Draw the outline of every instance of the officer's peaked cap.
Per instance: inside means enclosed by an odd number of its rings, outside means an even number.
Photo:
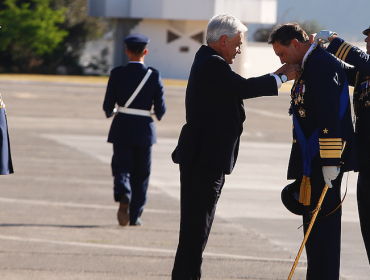
[[[292,183],[288,185],[282,190],[281,194],[281,198],[284,205],[289,211],[297,215],[303,215],[303,208],[304,210],[303,204],[299,202],[299,195],[301,180],[297,180]]]
[[[124,41],[126,45],[139,46],[141,46],[149,44],[150,40],[149,38],[143,35],[139,34],[132,34],[128,36],[127,36]]]
[[[363,32],[364,35],[367,36],[368,36],[368,35],[370,31],[370,25],[369,28],[365,29]]]

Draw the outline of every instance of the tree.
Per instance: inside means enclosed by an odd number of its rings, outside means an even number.
[[[83,67],[78,62],[87,41],[101,37],[110,26],[110,22],[101,18],[87,17],[87,0],[51,0],[51,7],[56,10],[65,9],[65,21],[59,26],[68,31],[69,34],[65,38],[63,42],[49,55],[45,56],[45,60],[41,70],[44,73],[55,73],[58,66],[63,66],[68,74],[83,74]]]
[[[17,4],[17,0],[4,0],[3,5],[7,8],[0,10],[1,27],[0,34],[0,46],[1,56],[5,59],[0,62],[3,69],[8,71],[17,72],[32,72],[33,69],[39,66],[43,63],[43,55],[50,53],[59,45],[68,34],[68,32],[58,27],[58,24],[64,23],[64,10],[55,10],[51,9],[49,4],[50,0],[32,0],[32,3],[25,3]]]
[[[110,22],[101,18],[97,18],[87,17],[87,0],[0,0],[0,25],[3,27],[0,31],[0,72],[15,72],[38,73],[52,74],[56,73],[59,66],[63,66],[68,74],[82,74],[83,68],[79,63],[79,59],[87,41],[101,37],[110,26]]]
[[[300,26],[308,35],[319,32],[321,30],[326,29],[315,20],[310,20],[308,21],[297,21],[297,22]],[[254,41],[259,42],[268,42],[269,36],[270,34],[279,24],[278,25],[258,28],[253,35],[253,37]]]

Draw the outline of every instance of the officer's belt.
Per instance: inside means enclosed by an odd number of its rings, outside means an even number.
[[[146,74],[134,92],[123,107],[119,105],[116,111],[117,112],[134,115],[143,116],[151,116],[151,112],[147,110],[138,109],[132,108],[128,108],[128,107],[136,97],[149,78],[152,72],[151,68],[150,70],[149,68]]]
[[[117,112],[128,114],[142,116],[151,116],[151,112],[147,110],[138,109],[123,107],[119,106],[117,109]]]

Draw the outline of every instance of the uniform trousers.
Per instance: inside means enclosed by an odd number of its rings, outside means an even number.
[[[338,207],[341,201],[341,183],[343,174],[341,171],[337,178],[332,181],[333,188],[329,188],[324,199],[319,213],[306,243],[307,263],[307,269],[306,280],[339,280],[340,264],[341,223],[341,207],[331,214],[325,217],[324,216],[328,214]],[[310,205],[304,207],[303,221],[304,223],[304,232],[305,234],[312,216],[311,213],[316,207],[325,185],[321,164],[312,164],[310,177],[311,183],[311,201]]]
[[[196,165],[188,165],[180,164],[181,199],[180,200],[181,209],[180,226],[179,241],[173,269],[172,274],[172,280],[199,280],[201,277],[202,254],[206,246],[214,218],[217,204],[225,180],[224,171]]]
[[[151,167],[151,158],[152,146],[144,146],[122,145],[113,144],[113,155],[111,165],[114,178],[114,195],[115,201],[120,202],[123,196],[127,196],[130,199],[129,206],[130,224],[135,224],[137,220],[142,214],[147,197],[147,192]]]
[[[367,164],[361,168],[359,172],[357,186],[357,197],[359,216],[360,223],[361,229],[362,234],[369,262],[370,264],[370,164]]]

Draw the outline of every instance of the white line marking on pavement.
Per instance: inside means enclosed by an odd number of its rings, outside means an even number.
[[[0,202],[12,203],[29,204],[35,205],[50,206],[68,207],[77,208],[90,208],[97,209],[116,210],[117,206],[100,205],[94,204],[81,204],[66,202],[54,202],[42,201],[32,200],[16,199],[0,197]],[[165,214],[172,213],[178,214],[179,212],[180,211],[175,211],[156,209],[149,209],[145,208],[145,212],[150,213],[161,213]]]
[[[42,239],[30,238],[25,238],[13,236],[8,236],[0,235],[0,239],[3,240],[23,242],[46,243],[50,244],[54,244],[74,246],[88,247],[93,248],[100,248],[122,250],[131,251],[148,252],[169,254],[172,256],[174,256],[176,252],[174,250],[170,250],[155,248],[140,247],[117,245],[100,244],[92,243],[88,243],[68,241],[62,241]],[[202,254],[205,256],[221,259],[247,260],[251,261],[274,262],[287,262],[291,263],[294,262],[294,259],[290,259],[268,258],[259,257],[236,255],[227,254],[207,253]],[[305,261],[301,259],[300,263],[305,263]]]

